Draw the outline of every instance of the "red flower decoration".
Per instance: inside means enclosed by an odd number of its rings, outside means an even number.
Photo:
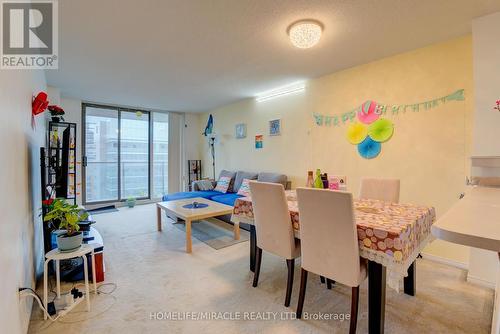
[[[56,116],[64,115],[65,114],[64,110],[60,107],[56,105],[51,105],[47,107],[51,113],[51,115]]]
[[[42,204],[46,206],[48,206],[52,205],[52,204],[54,200],[53,199],[50,199],[42,201]]]
[[[497,100],[496,103],[496,107],[494,107],[494,109],[500,111],[500,100]]]

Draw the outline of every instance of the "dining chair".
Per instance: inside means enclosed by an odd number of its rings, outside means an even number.
[[[257,287],[258,283],[261,266],[263,250],[286,259],[288,270],[288,275],[285,302],[285,306],[289,306],[292,292],[295,261],[296,258],[300,257],[300,241],[295,238],[287,201],[283,185],[280,184],[250,181],[250,188],[254,217],[254,222],[256,230],[257,243],[255,269],[253,283],[253,287]]]
[[[400,179],[370,178],[363,178],[361,182],[359,198],[364,199],[374,199],[389,202],[399,203],[400,185]]]
[[[298,188],[297,193],[300,221],[301,253],[301,274],[300,291],[296,315],[299,320],[302,315],[306,289],[308,272],[320,275],[352,288],[350,319],[350,333],[356,333],[359,293],[359,286],[367,276],[366,261],[360,258],[357,231],[353,208],[353,201],[351,193],[309,188]]]

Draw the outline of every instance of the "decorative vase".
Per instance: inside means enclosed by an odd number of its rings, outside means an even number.
[[[317,188],[322,189],[323,187],[323,182],[321,177],[321,173],[320,169],[317,169],[316,172],[316,177],[314,183],[314,188]]]
[[[323,187],[324,189],[328,189],[328,183],[329,185],[328,177],[327,173],[325,173],[321,175],[321,178],[323,183]]]
[[[313,171],[308,171],[308,175],[306,185],[306,187],[311,188],[314,186],[314,182]]]
[[[77,249],[81,246],[83,239],[83,233],[81,232],[77,232],[69,237],[66,233],[60,234],[57,237],[57,243],[58,249],[62,252],[70,252]]]
[[[59,123],[60,121],[60,117],[56,116],[52,116],[52,118],[51,116],[52,122]]]

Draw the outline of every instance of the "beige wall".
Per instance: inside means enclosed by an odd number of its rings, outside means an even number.
[[[349,191],[358,192],[360,178],[365,176],[386,177],[399,177],[402,183],[401,201],[432,205],[436,207],[439,216],[453,204],[464,189],[465,176],[469,174],[469,158],[471,145],[473,98],[472,71],[472,41],[470,35],[447,42],[423,48],[352,68],[326,76],[308,81],[304,93],[286,96],[258,103],[253,98],[214,110],[215,128],[219,141],[217,148],[217,168],[283,172],[290,176],[294,187],[305,185],[307,171],[318,167],[330,174],[347,175]],[[464,87],[467,99],[463,102],[451,102],[437,108],[416,113],[409,111],[394,118],[390,113],[386,116],[394,121],[395,131],[393,138],[388,142],[383,144],[380,156],[372,160],[363,159],[358,154],[355,146],[349,144],[345,138],[346,126],[334,127],[318,127],[314,123],[311,113],[335,114],[347,111],[370,99],[389,104],[401,104],[419,102],[449,94]],[[429,253],[463,263],[468,261],[468,250],[463,247],[436,241],[426,249]],[[267,137],[269,119],[282,118],[282,136]],[[240,140],[234,138],[234,126],[238,123],[247,123],[247,138]],[[264,134],[264,148],[259,151],[254,148],[254,134]],[[209,166],[211,161],[207,150],[202,149],[203,165]],[[200,117],[200,133],[206,123],[208,113]],[[211,176],[211,168],[204,167],[204,175]],[[200,137],[201,147],[206,147],[205,137]]]
[[[42,223],[39,214],[41,206],[40,147],[45,145],[45,114],[36,116],[35,120],[36,126],[32,128],[31,107],[32,96],[46,89],[44,71],[26,70],[2,70],[0,76],[0,94],[1,108],[0,137],[2,145],[0,169],[1,184],[0,201],[2,215],[0,221],[0,267],[2,271],[0,281],[0,332],[17,334],[27,332],[31,312],[32,298],[18,299],[18,287],[35,287],[35,276],[43,271],[43,240]]]

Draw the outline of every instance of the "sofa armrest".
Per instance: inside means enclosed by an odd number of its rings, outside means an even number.
[[[199,183],[200,184],[202,182],[210,181],[213,187],[217,186],[216,185],[216,181],[212,180],[195,180],[197,181],[193,181],[191,185],[191,191],[200,191]]]

